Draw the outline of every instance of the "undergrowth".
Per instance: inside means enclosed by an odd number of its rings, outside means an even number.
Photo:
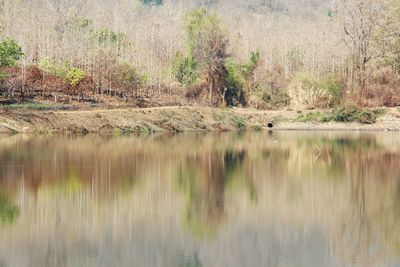
[[[54,110],[65,109],[65,106],[57,104],[52,104],[34,103],[12,103],[14,104],[0,105],[0,108],[7,109],[17,110],[21,109],[26,110]]]
[[[328,122],[332,121],[339,122],[358,122],[364,124],[371,124],[375,123],[378,117],[382,116],[386,113],[386,109],[374,109],[376,110],[358,108],[354,106],[345,106],[334,109],[332,112],[319,111],[311,112],[305,114],[301,114],[294,120],[297,122]]]

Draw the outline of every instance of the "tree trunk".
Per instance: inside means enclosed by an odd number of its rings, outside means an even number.
[[[213,75],[209,75],[210,79],[209,92],[209,99],[211,106],[212,104],[212,96],[214,89],[214,80],[212,76]]]

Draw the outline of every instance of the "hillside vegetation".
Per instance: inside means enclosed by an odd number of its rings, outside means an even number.
[[[400,106],[400,0],[251,0],[247,1],[231,0],[109,0],[105,1],[83,0],[0,0],[0,58],[1,80],[0,101],[1,105],[13,105],[17,102],[38,102],[48,104],[80,103],[88,107],[93,105],[116,106],[158,106],[179,105],[236,106],[269,109],[291,108],[296,110],[338,108],[352,106],[369,107]]]

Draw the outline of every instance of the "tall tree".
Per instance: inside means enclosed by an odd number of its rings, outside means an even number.
[[[384,9],[386,0],[338,0],[336,12],[344,32],[344,41],[350,52],[352,59],[353,75],[363,89],[364,88],[371,73],[371,69],[368,68],[371,61],[378,56],[378,52],[376,40],[377,33],[381,28],[384,22]]]
[[[228,46],[228,39],[223,30],[220,21],[216,15],[210,14],[207,10],[200,8],[189,13],[186,18],[185,23],[190,54],[197,62],[202,73],[207,77],[207,81],[209,88],[209,99],[211,104],[220,104],[224,87],[226,76],[225,62],[228,56],[227,48]],[[213,100],[214,95],[218,98]]]
[[[378,38],[380,42],[381,51],[385,64],[392,66],[397,73],[400,73],[400,0],[390,0],[385,7],[385,22],[384,26],[380,32]]]

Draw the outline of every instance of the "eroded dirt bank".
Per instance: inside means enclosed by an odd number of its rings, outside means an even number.
[[[77,111],[0,111],[0,133],[10,132],[25,133],[90,133],[113,132],[138,132],[147,133],[163,131],[220,131],[243,130],[257,130],[268,129],[268,126],[273,126],[273,129],[286,130],[400,130],[400,109],[388,109],[385,115],[377,119],[376,123],[372,124],[346,123],[331,122],[327,123],[305,122],[296,122],[297,112],[293,111],[260,111],[245,109],[221,109],[202,107],[162,107],[160,108],[134,109],[97,110]]]

